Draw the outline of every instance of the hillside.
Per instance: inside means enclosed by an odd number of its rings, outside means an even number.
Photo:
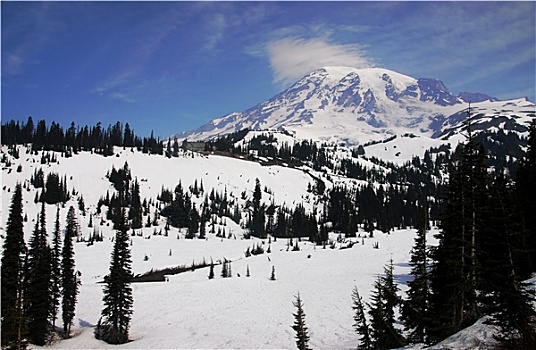
[[[333,249],[314,245],[306,240],[299,244],[301,251],[287,251],[288,239],[280,239],[270,244],[272,252],[246,258],[243,252],[257,244],[269,245],[267,240],[244,240],[241,227],[228,218],[223,218],[226,226],[220,225],[232,238],[221,238],[209,233],[206,240],[184,240],[186,232],[172,227],[168,237],[153,234],[165,228],[163,218],[157,226],[135,230],[142,235],[132,237],[133,272],[137,274],[166,267],[226,259],[232,260],[233,278],[219,278],[220,266],[216,266],[216,280],[207,280],[208,268],[171,276],[168,282],[134,284],[134,313],[131,336],[134,341],[118,348],[293,348],[294,334],[291,328],[294,296],[299,292],[303,299],[312,338],[311,345],[316,348],[354,348],[357,340],[352,327],[351,290],[356,285],[366,298],[376,275],[382,272],[384,264],[393,259],[397,276],[401,283],[407,280],[409,252],[413,243],[414,229],[399,230],[390,234],[375,232],[374,238],[354,238],[354,248],[339,250],[349,243],[335,243]],[[180,180],[185,187],[202,178],[205,191],[215,188],[244,203],[240,198],[244,190],[251,197],[255,178],[270,189],[274,196],[263,193],[263,200],[291,206],[299,202],[310,210],[315,199],[306,189],[311,178],[300,170],[277,166],[265,167],[253,162],[225,157],[185,154],[178,158],[169,159],[159,156],[151,156],[127,149],[118,151],[117,156],[109,157],[84,152],[69,158],[58,157],[58,163],[40,164],[41,154],[27,154],[24,147],[20,147],[20,159],[10,158],[12,165],[3,169],[2,214],[2,231],[7,218],[11,192],[16,182],[26,183],[28,189],[23,192],[24,210],[29,220],[25,223],[26,243],[30,238],[35,220],[41,205],[33,202],[37,192],[27,181],[37,168],[67,176],[68,191],[84,196],[87,213],[93,213],[94,228],[88,228],[89,214],[84,215],[77,209],[81,238],[88,238],[96,230],[102,233],[104,241],[92,245],[82,242],[75,244],[76,268],[82,272],[82,285],[77,307],[74,329],[77,337],[55,344],[51,348],[102,348],[105,344],[93,339],[93,329],[102,308],[102,287],[99,283],[108,271],[114,231],[107,220],[101,226],[95,211],[98,198],[114,188],[105,176],[112,167],[121,168],[127,161],[134,176],[140,179],[141,197],[155,200],[162,186],[173,188]],[[46,210],[48,233],[52,233],[56,207],[48,204]],[[69,206],[79,207],[74,196],[69,202],[59,207],[62,224]],[[276,272],[276,281],[269,281],[272,265]],[[248,265],[252,277],[245,277]],[[373,243],[379,243],[379,249],[373,249]],[[21,164],[22,172],[15,171]],[[5,146],[1,152],[8,153]]]

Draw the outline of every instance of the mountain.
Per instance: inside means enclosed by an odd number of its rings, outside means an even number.
[[[374,68],[358,69],[347,67],[325,67],[307,75],[279,94],[243,112],[236,112],[213,120],[195,130],[175,135],[180,139],[198,140],[207,139],[247,128],[255,130],[278,130],[292,133],[297,138],[332,143],[344,143],[349,146],[382,140],[395,135],[403,135],[409,133],[435,138],[447,135],[449,130],[465,120],[469,100],[473,102],[471,106],[482,116],[492,117],[501,116],[508,118],[515,116],[519,125],[535,115],[535,105],[526,99],[507,101],[500,101],[485,94],[464,92],[456,97],[440,80],[427,78],[416,79],[384,68]]]

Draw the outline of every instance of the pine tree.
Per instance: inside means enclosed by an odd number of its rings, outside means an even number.
[[[78,236],[78,225],[74,208],[72,205],[67,212],[65,235],[62,251],[61,270],[62,296],[62,316],[64,337],[69,339],[72,322],[74,318],[80,282],[78,276],[80,272],[75,272],[75,265],[73,239]]]
[[[275,266],[272,266],[272,270],[270,280],[274,281],[276,280],[275,273]]]
[[[425,206],[421,209],[422,215],[418,227],[414,246],[411,252],[410,265],[412,267],[411,272],[413,279],[408,284],[409,289],[407,293],[408,299],[403,303],[402,310],[402,319],[405,325],[405,329],[409,332],[409,339],[411,342],[422,343],[427,341],[426,332],[428,321],[428,314],[430,294],[430,283],[428,270],[429,258],[429,250],[426,244],[426,230],[428,223],[427,207]]]
[[[394,327],[395,321],[395,308],[399,303],[399,299],[397,295],[398,288],[394,282],[393,269],[393,263],[391,259],[389,266],[388,264],[384,269],[384,276],[378,278],[374,285],[375,289],[371,298],[372,303],[369,307],[369,314],[371,317],[371,327],[372,331],[370,335],[373,345],[375,349],[388,349],[403,346],[403,339],[401,333]]]
[[[131,204],[129,212],[129,218],[131,221],[131,227],[134,229],[138,229],[142,227],[142,212],[140,194],[139,184],[136,178],[132,186]]]
[[[527,236],[527,244],[530,249],[530,254],[531,258],[530,265],[527,265],[525,270],[519,273],[525,278],[530,278],[530,272],[536,271],[536,217],[534,214],[536,211],[536,126],[536,121],[534,118],[529,127],[529,135],[526,155],[521,161],[517,173],[515,186],[516,194],[516,200],[523,214],[524,229]]]
[[[24,238],[23,223],[22,188],[19,182],[15,188],[6,225],[6,234],[3,246],[1,264],[1,344],[3,348],[22,349],[26,349],[26,331],[23,306],[24,264],[26,249]]]
[[[357,287],[353,287],[352,296],[353,303],[352,308],[355,312],[353,317],[355,322],[353,326],[356,332],[360,337],[360,344],[357,349],[372,350],[372,344],[369,327],[366,318],[365,313],[365,309],[363,301],[359,294]]]
[[[438,236],[440,244],[431,252],[434,262],[430,271],[431,289],[432,294],[430,300],[430,325],[429,329],[430,341],[438,341],[475,322],[481,312],[478,303],[477,296],[479,268],[480,242],[482,238],[479,234],[479,229],[485,219],[484,213],[486,194],[486,170],[484,166],[485,152],[481,145],[477,145],[472,135],[469,122],[468,129],[468,140],[466,144],[460,146],[459,158],[449,175],[449,183],[445,211],[441,224],[441,232]]]
[[[222,268],[221,277],[223,278],[227,278],[228,276],[228,265],[226,259],[222,264]]]
[[[214,265],[211,261],[210,268],[208,278],[209,279],[213,279],[214,277]]]
[[[262,195],[260,181],[257,177],[253,197],[253,213],[252,218],[250,224],[250,231],[253,236],[263,239],[266,238],[265,222],[264,207],[261,202]]]
[[[55,327],[55,323],[60,303],[61,289],[61,242],[60,219],[60,210],[58,206],[56,214],[56,217],[52,243],[51,270],[51,286],[52,306],[51,323],[53,328]]]
[[[50,333],[49,319],[53,306],[53,302],[51,294],[51,250],[47,241],[45,206],[43,201],[41,212],[38,216],[35,226],[34,231],[29,243],[28,259],[26,285],[26,297],[29,341],[34,344],[43,346],[45,344]]]
[[[496,178],[489,190],[488,212],[486,224],[479,231],[483,237],[481,259],[481,277],[479,294],[488,314],[492,315],[489,323],[496,325],[500,330],[496,336],[503,348],[516,349],[526,349],[536,344],[536,312],[532,306],[535,299],[535,292],[522,282],[523,278],[520,273],[530,261],[523,233],[521,215],[514,198],[513,191],[509,189],[505,178],[501,176]]]
[[[96,338],[104,341],[110,344],[122,344],[128,342],[129,332],[129,326],[132,314],[133,301],[131,283],[132,278],[131,265],[131,254],[128,245],[128,227],[126,223],[126,214],[124,208],[120,215],[113,249],[111,257],[110,272],[105,278],[104,295],[103,297],[104,307],[101,313],[101,318],[96,329]]]
[[[309,350],[308,343],[310,339],[308,334],[308,330],[305,323],[305,314],[303,310],[303,304],[299,294],[299,292],[295,299],[297,300],[293,304],[296,308],[296,313],[292,315],[294,315],[295,320],[294,324],[292,328],[296,333],[296,342],[298,350]]]

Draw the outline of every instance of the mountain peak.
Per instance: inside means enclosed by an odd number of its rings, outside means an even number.
[[[254,130],[288,130],[301,139],[311,139],[322,142],[343,142],[355,145],[382,139],[390,135],[409,133],[418,133],[430,136],[440,134],[445,120],[466,108],[467,93],[459,97],[452,94],[441,80],[430,78],[417,79],[385,68],[357,68],[342,66],[326,66],[307,74],[287,89],[275,96],[241,113],[233,113],[205,124],[196,130],[176,135],[180,138],[205,139],[247,128]],[[484,94],[472,94],[472,101],[477,97],[484,98]],[[487,102],[494,101],[486,98]]]
[[[464,92],[460,92],[458,96],[464,101],[467,102],[481,102],[489,100],[490,101],[498,101],[498,99],[494,97],[492,97],[486,94],[480,93]]]

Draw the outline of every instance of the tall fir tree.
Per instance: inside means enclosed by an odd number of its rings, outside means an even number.
[[[139,184],[136,178],[132,186],[131,197],[131,203],[129,213],[129,218],[131,221],[131,228],[138,229],[142,227],[142,205],[140,197],[140,193]]]
[[[222,278],[226,278],[229,277],[228,267],[228,263],[226,259],[222,264],[222,268],[221,275]]]
[[[131,264],[131,253],[129,249],[128,225],[126,225],[125,210],[123,209],[119,218],[116,234],[114,246],[111,257],[110,272],[105,278],[104,295],[103,297],[104,307],[101,313],[101,318],[96,329],[96,338],[104,341],[110,344],[122,344],[128,342],[129,338],[129,330],[130,322],[133,311],[133,300],[131,284],[132,279]]]
[[[515,185],[516,193],[516,200],[523,214],[522,220],[523,224],[523,228],[527,236],[527,244],[530,249],[531,260],[522,273],[523,277],[528,278],[531,272],[536,272],[536,217],[534,214],[536,211],[536,125],[536,119],[533,119],[529,127],[529,135],[526,154],[521,161],[516,176],[516,181]]]
[[[509,187],[505,178],[499,175],[489,189],[488,212],[486,225],[479,230],[483,238],[481,256],[481,265],[479,289],[479,294],[487,315],[491,315],[490,323],[496,325],[500,330],[495,337],[499,340],[502,348],[515,349],[527,349],[536,344],[536,312],[532,306],[535,301],[535,292],[522,282],[524,278],[520,273],[530,261],[523,230],[521,215],[516,203],[513,191]]]
[[[61,290],[61,242],[60,219],[60,210],[58,205],[56,216],[55,223],[52,241],[51,264],[51,293],[52,299],[51,322],[53,328],[55,327],[55,323],[57,316],[60,304]]]
[[[468,123],[468,139],[466,143],[460,146],[459,158],[450,172],[445,211],[441,223],[441,231],[439,235],[439,245],[432,251],[433,263],[430,273],[431,289],[432,294],[430,300],[430,325],[429,329],[430,341],[439,341],[476,321],[481,314],[477,298],[479,259],[479,251],[482,238],[478,231],[484,220],[484,212],[486,197],[486,169],[484,165],[485,153],[483,147],[475,142],[471,132],[471,124]]]
[[[26,285],[26,299],[29,341],[34,344],[42,346],[46,344],[51,331],[49,320],[53,305],[53,300],[51,294],[51,249],[48,244],[46,228],[46,223],[45,204],[43,201],[41,211],[36,221],[35,228],[29,243],[28,259]]]
[[[262,239],[266,238],[265,221],[265,213],[264,205],[261,203],[262,195],[260,180],[257,177],[253,197],[253,209],[252,218],[250,224],[250,229],[251,235]]]
[[[21,184],[17,182],[11,202],[9,214],[6,225],[5,238],[3,245],[1,264],[1,342],[2,348],[19,349],[26,349],[26,332],[23,302],[24,270],[26,247],[24,240],[23,221],[22,190]]]
[[[208,279],[214,279],[214,266],[213,262],[211,262],[209,272]]]
[[[305,314],[303,308],[303,304],[301,299],[299,293],[297,294],[296,299],[293,303],[296,309],[296,313],[293,314],[295,319],[294,324],[292,328],[296,333],[296,342],[298,350],[308,350],[309,348],[308,343],[310,339],[308,333],[308,329],[305,323]]]
[[[412,280],[408,282],[409,289],[407,293],[408,298],[403,302],[402,309],[402,320],[404,321],[405,329],[409,334],[409,341],[417,343],[427,342],[426,328],[429,321],[428,316],[430,293],[429,264],[429,249],[427,246],[426,236],[428,223],[428,210],[426,204],[421,209],[422,214],[418,224],[417,233],[414,246],[411,252],[410,261]]]
[[[353,315],[354,322],[353,326],[356,332],[360,337],[360,343],[358,349],[368,350],[372,350],[372,341],[370,335],[370,331],[368,323],[365,314],[365,306],[356,286],[352,291],[352,299],[353,303],[352,308],[354,311],[354,317]]]
[[[78,236],[78,229],[79,229],[74,207],[70,206],[66,219],[66,225],[64,241],[62,250],[61,271],[62,293],[62,315],[64,338],[70,338],[70,332],[75,313],[77,298],[80,283],[79,278],[79,273],[75,271],[75,265],[73,239]]]
[[[371,318],[371,339],[374,348],[380,350],[404,346],[404,340],[399,330],[394,327],[395,323],[395,309],[399,304],[399,298],[397,295],[398,288],[394,281],[393,268],[394,270],[392,259],[389,264],[384,269],[384,275],[378,278],[374,285],[375,289],[371,298],[372,302],[369,306],[369,314]]]

